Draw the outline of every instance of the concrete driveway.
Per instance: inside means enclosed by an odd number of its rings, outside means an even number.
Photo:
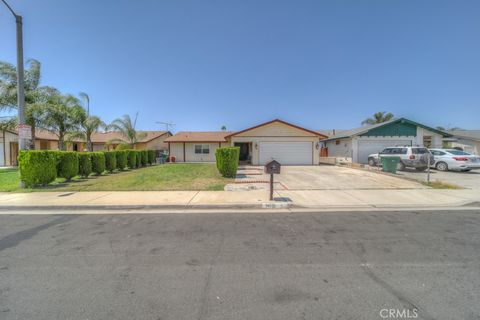
[[[436,181],[436,180],[447,183],[456,185],[464,188],[473,189],[480,189],[480,170],[473,170],[469,172],[464,172],[450,171],[444,172],[435,170],[431,170],[431,181]],[[407,170],[408,171],[403,171],[397,173],[403,176],[421,181],[427,181],[427,173]]]
[[[365,190],[388,189],[422,189],[427,188],[423,185],[416,182],[390,176],[367,171],[342,167],[324,165],[326,166],[283,166],[281,174],[275,175],[276,189],[293,190]],[[262,169],[258,166],[256,174],[253,167],[245,169],[244,173],[240,173],[237,182],[244,183],[261,183],[265,184],[268,180],[269,176],[262,173]]]

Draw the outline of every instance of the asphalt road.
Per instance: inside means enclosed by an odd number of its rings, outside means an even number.
[[[129,215],[0,215],[0,319],[59,319],[63,320],[90,319],[163,319],[276,319],[480,319],[480,211],[428,212],[252,213],[200,213]],[[396,317],[390,317],[389,308],[394,310]]]

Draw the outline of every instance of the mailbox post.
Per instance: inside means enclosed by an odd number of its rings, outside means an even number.
[[[270,200],[273,200],[274,180],[274,174],[280,174],[281,164],[275,160],[271,160],[265,164],[265,173],[270,174]]]

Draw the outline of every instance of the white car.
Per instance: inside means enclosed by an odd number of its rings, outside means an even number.
[[[435,162],[432,167],[433,167],[440,171],[456,170],[461,171],[469,171],[473,169],[480,169],[480,157],[466,152],[455,149],[429,149],[434,156]]]

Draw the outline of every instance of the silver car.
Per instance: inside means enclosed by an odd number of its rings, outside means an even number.
[[[480,169],[480,157],[460,150],[454,149],[429,149],[434,156],[435,162],[432,167],[433,167],[440,171],[456,170],[459,171],[469,171],[473,169]]]

